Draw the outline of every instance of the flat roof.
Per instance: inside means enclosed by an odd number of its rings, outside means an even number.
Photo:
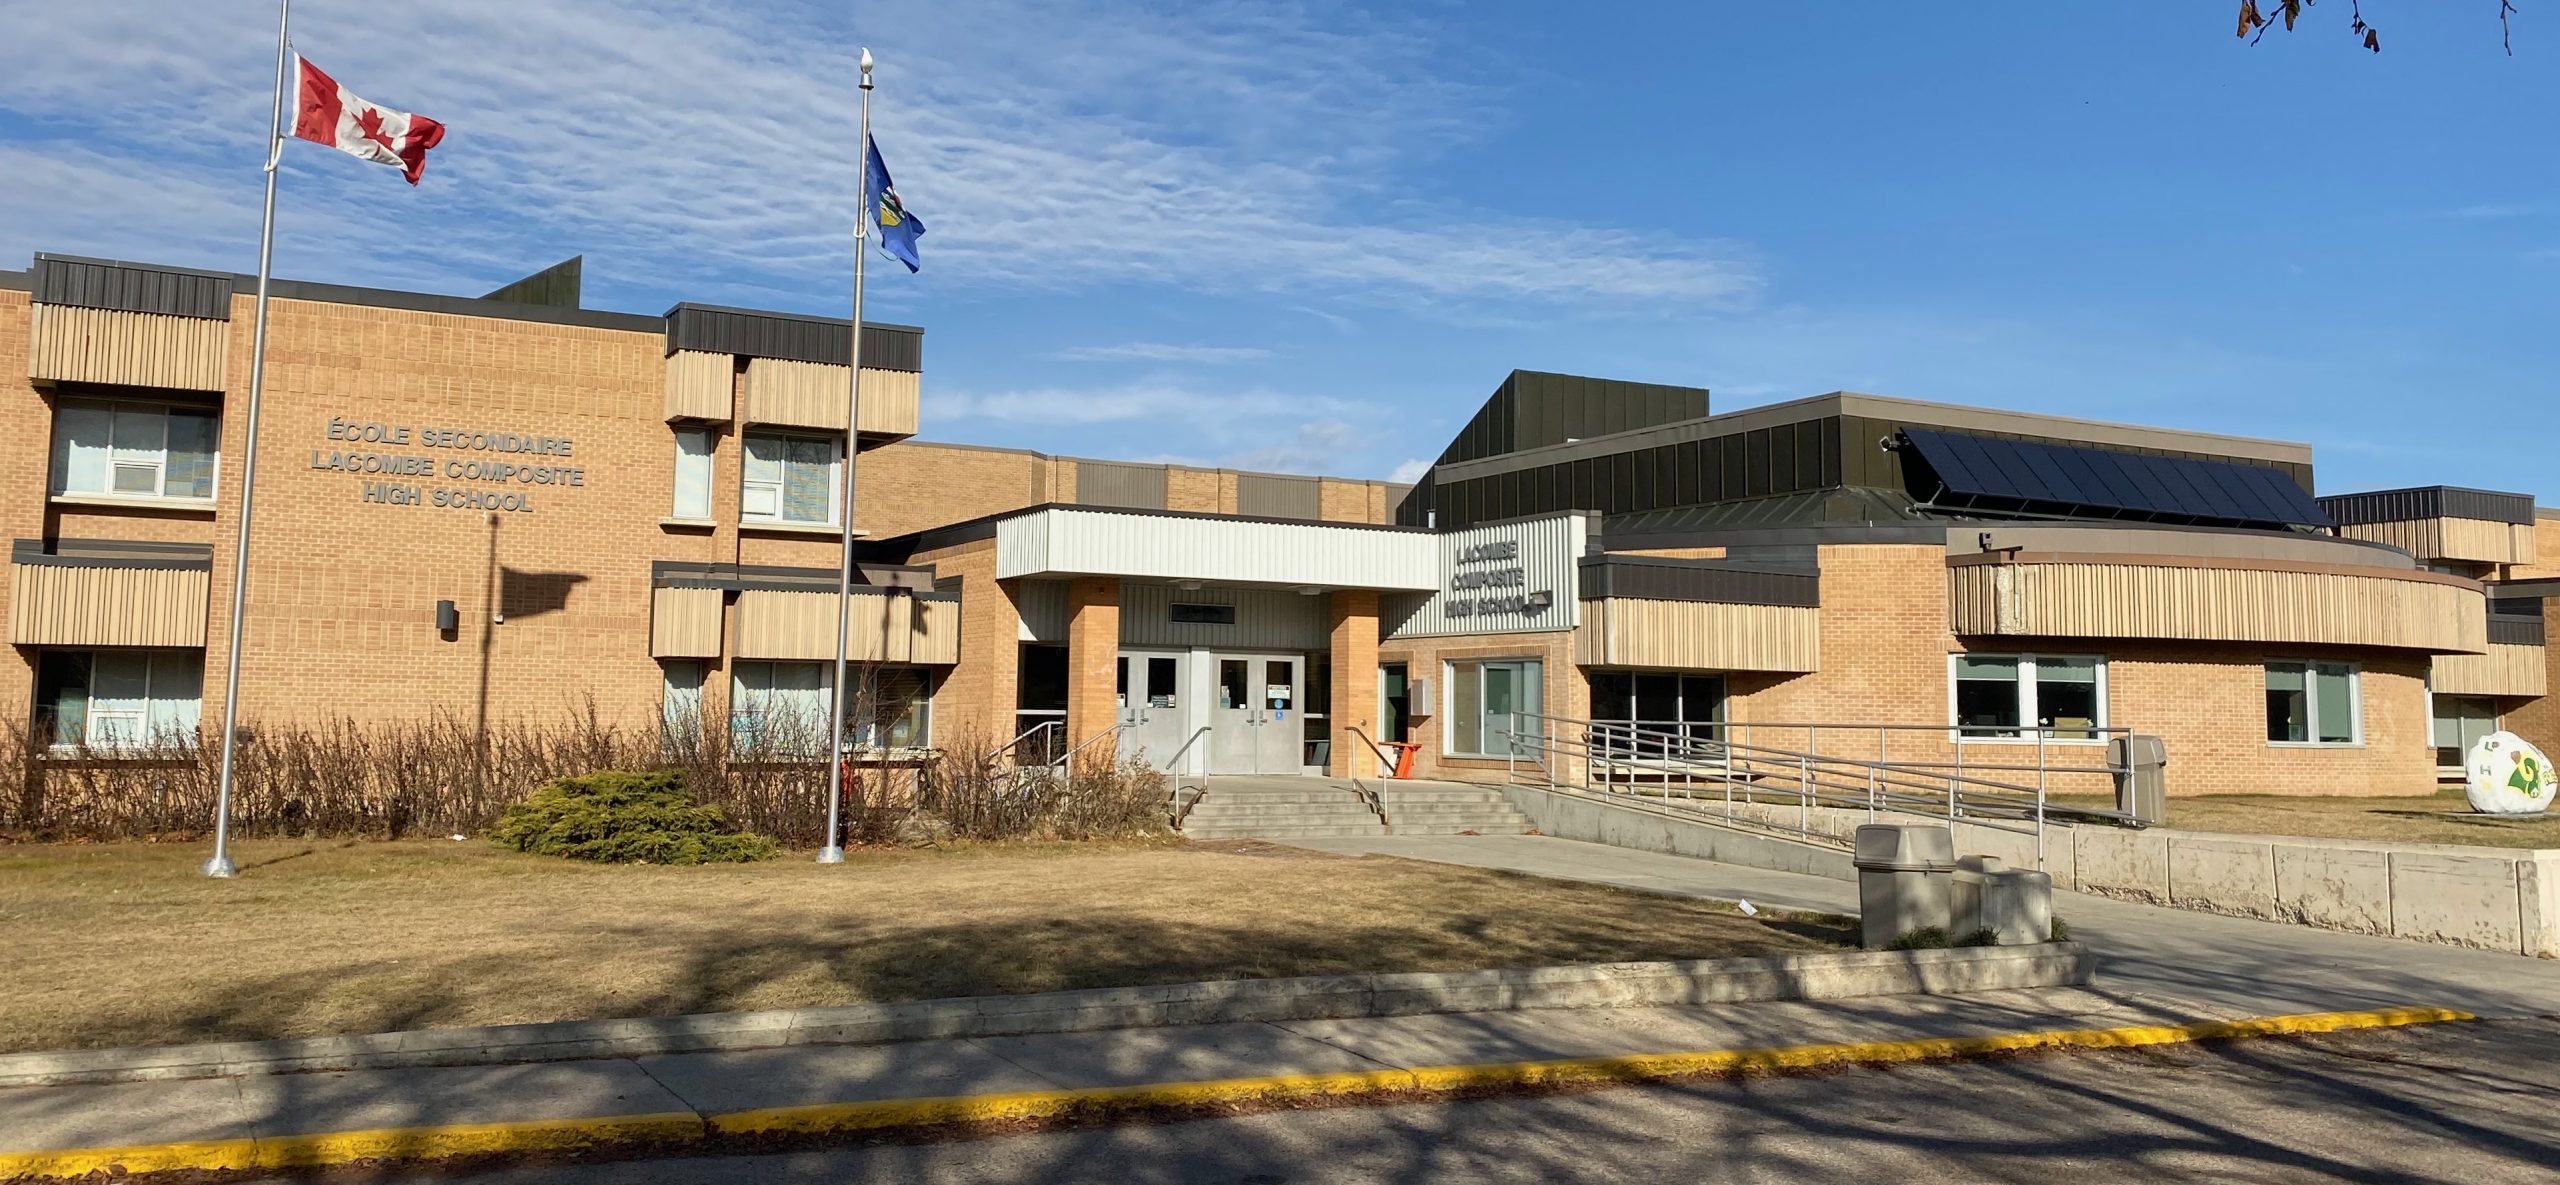
[[[1856,392],[1838,391],[1668,424],[1441,466],[1438,479],[1450,482],[1713,437],[1782,424],[1840,416],[1906,421],[1962,430],[2040,437],[2100,446],[2200,453],[2280,464],[2311,464],[2313,452],[2307,443],[2172,429],[1906,399]]]

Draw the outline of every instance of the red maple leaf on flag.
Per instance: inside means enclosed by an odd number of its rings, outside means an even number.
[[[356,119],[357,130],[365,138],[379,144],[388,152],[397,153],[397,146],[383,132],[383,122],[380,110],[367,106]]]

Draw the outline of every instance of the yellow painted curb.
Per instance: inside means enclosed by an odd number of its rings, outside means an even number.
[[[0,1180],[36,1180],[85,1176],[92,1173],[135,1174],[168,1171],[270,1170],[319,1167],[367,1161],[424,1161],[474,1155],[575,1152],[640,1144],[684,1145],[701,1143],[707,1133],[702,1119],[692,1112],[615,1117],[430,1126],[51,1152],[0,1154]]]
[[[869,1132],[911,1128],[1090,1118],[1190,1107],[1335,1099],[1394,1094],[1449,1094],[1488,1089],[1647,1082],[1725,1073],[1917,1062],[2046,1049],[2108,1049],[2467,1021],[2473,1014],[2434,1008],[2395,1008],[2124,1028],[2015,1033],[1979,1037],[1833,1044],[1317,1074],[1263,1076],[1195,1082],[793,1106],[722,1113],[705,1118],[688,1113],[496,1124],[458,1125],[52,1152],[0,1154],[0,1180],[63,1178],[116,1169],[129,1173],[321,1167],[360,1161],[421,1161],[472,1155],[577,1152],[645,1144],[681,1149],[741,1137]]]

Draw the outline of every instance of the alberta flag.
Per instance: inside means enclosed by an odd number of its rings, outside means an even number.
[[[925,226],[903,207],[875,142],[866,144],[864,187],[864,214],[877,228],[882,249],[914,272],[921,268],[916,240],[926,231]]]

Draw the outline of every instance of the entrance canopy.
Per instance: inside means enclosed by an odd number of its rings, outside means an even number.
[[[1047,507],[1000,520],[996,525],[998,578],[1097,576],[1203,583],[1420,592],[1438,588],[1436,536],[1424,529],[1095,507]]]

